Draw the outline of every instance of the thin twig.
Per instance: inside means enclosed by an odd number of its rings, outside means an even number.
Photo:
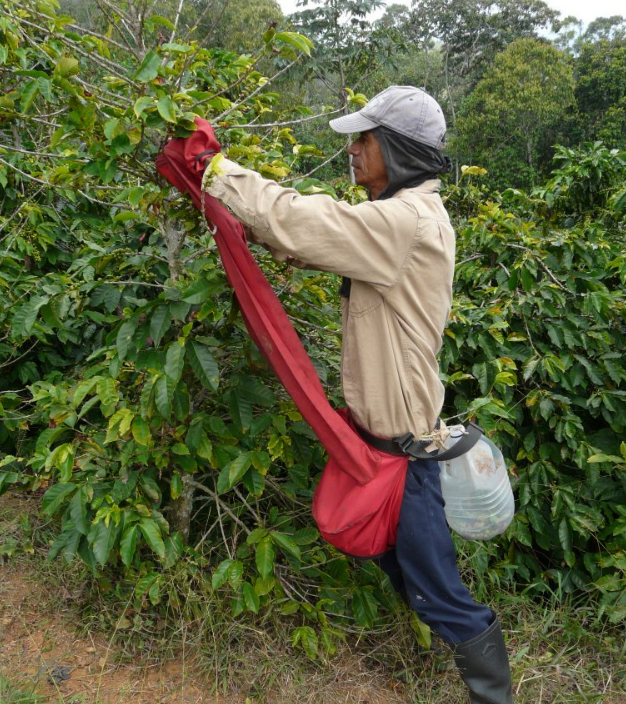
[[[455,267],[459,267],[465,264],[470,262],[481,258],[485,256],[484,254],[480,253],[479,253],[457,263]]]
[[[555,284],[563,290],[569,293],[573,293],[568,289],[555,277],[553,273],[543,261],[543,260],[535,255],[528,247],[511,243],[507,243],[506,246],[514,248],[521,249],[527,252],[533,256],[537,262],[546,272]]]
[[[242,128],[261,128],[280,127],[297,124],[329,116],[341,111],[342,107],[334,110],[321,113],[311,116],[304,117],[296,120],[291,120],[282,122],[268,123],[262,123],[254,124],[250,123],[246,124],[241,124],[229,125],[227,129]]]
[[[232,488],[236,494],[241,501],[246,507],[253,516],[260,525],[262,522],[261,516],[256,512],[254,508],[252,508],[243,495],[236,486]]]
[[[120,23],[113,21],[107,16],[113,27],[117,29],[120,36],[131,52],[136,56],[133,46],[129,44],[127,39],[119,29],[119,25],[123,27],[133,41],[137,41],[132,28],[127,25],[132,23],[132,19],[123,12],[118,6],[114,5],[106,0],[96,0],[97,4],[106,16],[102,6],[105,6],[115,17],[116,13],[120,19]]]
[[[280,184],[284,184],[292,182],[296,180],[301,179],[307,178],[313,174],[338,157],[345,150],[345,146],[342,146],[339,150],[326,160],[311,170],[305,175],[293,177],[279,182]]]
[[[15,217],[16,217],[29,201],[25,201],[10,215],[11,216],[0,225],[0,232],[2,232]],[[41,189],[34,195],[38,195],[43,189]]]
[[[172,32],[170,36],[169,43],[172,43],[176,34],[182,10],[184,4],[184,0],[179,0],[179,4],[177,10],[175,18],[174,25]]]
[[[14,359],[10,359],[2,364],[0,364],[0,368],[2,368],[13,365],[24,357],[31,352],[34,347],[39,343],[39,340],[35,340],[33,344],[22,354],[18,357]]]
[[[80,194],[88,200],[94,203],[110,207],[113,205],[111,204],[91,197],[81,190],[72,186],[66,186],[59,184],[53,184],[49,182],[30,175],[11,164],[0,157],[0,163],[4,164],[21,175],[32,181],[39,183],[54,189],[73,190]]]
[[[151,283],[143,281],[131,281],[133,280],[123,281],[120,280],[116,281],[101,281],[102,285],[134,285],[164,289],[169,288],[163,284]]]
[[[219,115],[213,119],[213,122],[217,123],[236,110],[249,100],[255,96],[288,70],[299,61],[300,57],[299,55],[298,57],[284,67],[273,76],[247,96],[241,101]]]
[[[301,319],[292,315],[287,315],[290,319],[306,326],[323,331],[323,332],[335,335],[340,336],[342,335],[341,331],[333,330],[321,325],[319,325],[303,319]]]
[[[118,71],[125,71],[126,67],[99,54],[94,55],[82,50],[79,43],[62,34],[49,30],[42,26],[22,18],[15,18],[10,14],[0,9],[0,13],[16,21],[21,24],[25,24],[53,37],[61,40],[72,46],[77,53],[109,71],[135,88],[139,90],[139,86],[126,76]],[[51,58],[44,51],[44,55],[50,60]],[[23,35],[28,39],[28,35]]]
[[[230,508],[226,503],[221,500],[216,492],[210,489],[205,485],[191,480],[190,483],[194,488],[207,494],[213,498],[216,503],[216,506],[221,507],[229,517],[243,529],[247,534],[251,533],[250,529],[241,520]]]
[[[82,163],[89,163],[89,159],[69,156],[57,153],[51,153],[27,150],[7,145],[2,145],[0,148],[0,153],[5,150],[15,152],[46,158],[52,158],[57,159],[68,158],[74,161],[79,161]]]

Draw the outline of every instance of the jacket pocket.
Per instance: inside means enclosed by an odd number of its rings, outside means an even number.
[[[358,317],[366,315],[380,306],[383,301],[383,297],[376,288],[369,284],[360,281],[352,280],[349,303],[349,315],[353,317]]]

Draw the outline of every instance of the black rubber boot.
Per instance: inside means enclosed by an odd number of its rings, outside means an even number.
[[[510,668],[504,639],[498,619],[494,618],[493,622],[483,633],[471,640],[456,646],[454,654],[454,659],[462,677],[469,690],[471,704],[513,704]]]

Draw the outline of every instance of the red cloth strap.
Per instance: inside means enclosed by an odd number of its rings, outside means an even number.
[[[186,139],[176,138],[169,142],[156,160],[157,170],[180,191],[189,193],[198,209],[203,209],[207,217],[217,229],[215,238],[226,274],[237,296],[244,320],[251,336],[272,367],[304,418],[312,428],[335,464],[359,485],[367,483],[378,474],[381,460],[386,457],[363,441],[340,414],[331,407],[312,363],[280,302],[248,249],[242,225],[214,197],[202,193],[203,159],[195,158],[208,150],[220,151],[220,146],[209,123],[197,117],[198,130]]]

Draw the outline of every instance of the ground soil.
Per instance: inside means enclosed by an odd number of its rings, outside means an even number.
[[[178,662],[169,662],[153,667],[114,664],[115,653],[103,637],[78,637],[68,616],[43,610],[41,606],[50,600],[30,574],[3,564],[0,568],[0,671],[9,680],[23,685],[33,683],[37,693],[49,697],[51,701],[112,704],[193,704],[217,704],[218,700],[205,694],[187,675]]]
[[[141,663],[120,663],[119,653],[104,635],[79,635],[76,625],[76,613],[71,610],[71,595],[52,594],[37,560],[16,559],[3,562],[0,557],[0,674],[14,686],[44,696],[46,703],[54,704],[246,704],[246,695],[229,694],[227,698],[210,695],[214,685],[206,675],[194,672],[188,658],[182,657],[152,665]],[[387,687],[373,684],[371,673],[355,658],[354,662],[334,662],[333,673],[327,672],[303,692],[296,683],[268,699],[273,704],[315,703],[320,704],[401,704],[405,701],[392,683]],[[28,508],[19,498],[4,496],[0,501],[0,509],[16,515]]]

